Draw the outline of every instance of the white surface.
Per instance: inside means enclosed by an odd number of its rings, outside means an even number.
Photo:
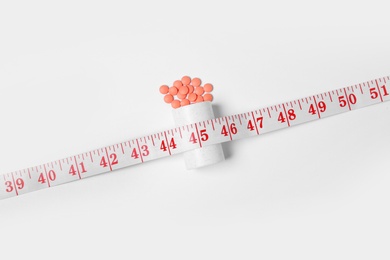
[[[119,2],[76,1],[59,4],[52,1],[14,2],[0,3],[0,114],[2,119],[0,141],[1,173],[31,166],[169,128],[174,125],[169,108],[163,101],[157,89],[161,84],[170,83],[184,75],[197,76],[215,85],[215,102],[217,115],[227,115],[251,110],[390,74],[389,67],[390,61],[389,8],[385,1],[353,2],[328,1],[324,3],[309,1],[280,1],[273,4],[257,1],[242,1],[235,3],[223,1],[145,1],[137,3]],[[221,164],[191,172],[186,171],[181,156],[155,161],[100,176],[6,200],[0,201],[1,249],[3,259],[68,259],[72,258],[165,259],[388,259],[390,182],[389,157],[390,128],[389,103],[371,107],[273,133],[224,145],[227,160]]]
[[[209,166],[213,164],[220,163],[225,160],[222,144],[216,144],[200,148],[186,152],[184,152],[182,156],[186,166],[186,170],[191,170],[202,167]],[[203,103],[198,103],[172,110],[173,119],[176,126],[182,126],[207,120],[215,118],[213,107],[211,102],[201,102]]]

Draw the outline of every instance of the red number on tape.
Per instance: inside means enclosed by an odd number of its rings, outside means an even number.
[[[380,87],[382,88],[384,93],[383,96],[388,96],[389,94],[387,91],[386,86],[384,85]]]
[[[171,138],[171,140],[169,146],[171,149],[176,149],[177,148],[177,144],[175,142],[174,138]]]
[[[146,145],[142,145],[141,148],[143,152],[142,155],[143,156],[145,157],[149,155],[150,153],[148,149],[148,146]]]
[[[101,158],[100,165],[100,166],[105,167],[109,166],[108,165],[108,164],[104,156]]]
[[[232,123],[230,126],[230,132],[235,135],[235,133],[236,135],[238,131],[236,127],[235,123]]]
[[[202,141],[204,142],[208,140],[209,139],[209,135],[206,133],[206,129],[202,129],[204,130],[200,130],[200,136]]]
[[[110,159],[112,159],[111,164],[111,165],[115,165],[119,163],[118,162],[117,155],[114,153],[113,152],[110,156]]]
[[[43,174],[44,173],[41,173],[38,179],[38,183],[39,182],[43,184],[46,183],[46,179]]]
[[[24,180],[20,178],[18,178],[17,180],[16,178],[15,185],[16,183],[16,188],[20,190],[24,188]],[[10,181],[6,181],[5,184],[7,188],[6,187],[6,192],[12,192],[14,190],[13,183]]]
[[[50,181],[54,181],[56,178],[56,172],[55,174],[54,170],[50,170],[48,173],[48,177]]]
[[[188,140],[194,144],[197,143],[197,138],[196,140],[195,134],[193,131],[190,137],[190,140]]]
[[[318,107],[320,111],[321,112],[323,112],[321,113],[325,112],[327,107],[325,102],[321,101],[318,103]]]
[[[86,173],[87,171],[86,170],[83,162],[82,162],[79,164],[81,168],[81,173]]]
[[[71,165],[69,172],[69,174],[73,175],[74,176],[75,176],[77,172],[74,165]]]
[[[166,147],[165,142],[166,141],[162,140],[160,147],[161,150],[165,152],[166,150],[167,152],[167,145]]]
[[[55,174],[54,170],[50,170],[48,173],[48,177],[50,181],[54,181],[56,178],[56,172]],[[41,173],[38,179],[38,183],[39,182],[43,184],[46,183],[46,179],[43,173]]]
[[[357,98],[354,94],[350,94],[349,96],[349,100],[351,104],[356,104],[357,100]]]
[[[257,119],[256,117],[256,122],[259,123],[259,127],[262,128],[263,128],[263,117],[258,117]]]
[[[138,159],[139,157],[139,155],[136,148],[134,148],[132,152],[131,157],[135,158],[133,159]]]
[[[321,113],[325,112],[327,107],[325,102],[321,101],[317,104],[319,110]],[[317,112],[314,107],[314,104],[311,104],[309,111],[309,113],[312,113],[310,114],[315,115]]]
[[[370,90],[371,98],[374,99],[378,98],[379,95],[376,88],[370,88]]]
[[[286,118],[284,117],[284,113],[282,112],[280,112],[278,119],[278,121],[282,122],[280,123],[285,123],[286,122]]]
[[[69,174],[75,176],[77,172],[75,165],[71,165],[69,172]],[[79,163],[79,165],[81,169],[81,173],[85,173],[87,172],[85,168],[84,162],[80,162],[82,163]],[[100,165],[102,165],[101,163]]]
[[[310,114],[315,115],[317,112],[314,107],[314,104],[311,104],[309,109],[309,113],[312,113]]]
[[[238,131],[236,127],[235,123],[233,123],[230,125],[230,129],[229,129],[231,134],[237,134]],[[228,136],[229,132],[228,133],[227,128],[225,124],[222,129],[221,134],[225,136]]]
[[[351,105],[352,104],[356,104],[357,102],[357,96],[356,98],[355,94],[350,94],[348,95],[348,99]],[[340,96],[339,99],[340,107],[345,107],[347,105],[347,101],[345,96]]]
[[[254,131],[254,127],[252,121],[253,120],[249,120],[248,122],[247,129],[251,131]]]
[[[340,107],[345,107],[347,105],[347,101],[345,100],[345,96],[339,96],[339,101]]]
[[[19,190],[20,190],[24,188],[24,183],[23,179],[19,178],[18,179],[17,178],[15,182],[17,187]]]
[[[228,136],[228,132],[225,125],[224,125],[222,129],[221,134],[225,136]]]
[[[11,181],[7,181],[5,182],[6,188],[7,186],[6,192],[12,192],[14,189]]]
[[[296,119],[296,115],[294,110],[293,109],[289,109],[288,112],[289,120],[295,120]]]

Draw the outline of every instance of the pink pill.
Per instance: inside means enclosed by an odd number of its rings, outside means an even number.
[[[212,101],[213,99],[213,95],[211,94],[206,94],[203,96],[205,102],[206,101]]]
[[[188,99],[189,101],[194,102],[197,100],[198,97],[199,96],[194,93],[190,93],[192,94],[189,94]]]
[[[202,96],[198,96],[195,102],[197,103],[205,101],[204,100],[204,98]]]
[[[204,90],[203,87],[199,86],[200,87],[196,87],[194,92],[199,96],[203,95],[204,94]]]
[[[174,99],[172,95],[170,94],[168,94],[164,96],[164,101],[167,103],[171,103]]]
[[[180,80],[175,80],[177,81],[174,81],[173,85],[178,88],[179,88],[184,85],[183,84]]]
[[[166,85],[162,85],[159,89],[160,93],[163,94],[168,94],[169,90],[169,87]]]
[[[186,86],[188,87],[189,91],[188,94],[189,92],[189,94],[194,92],[194,87],[191,85]]]
[[[187,99],[183,99],[181,102],[181,106],[185,106],[190,104],[190,101]]]
[[[188,94],[189,90],[187,86],[181,86],[179,89],[179,93],[184,94]]]
[[[208,83],[204,85],[204,91],[207,92],[211,92],[213,89],[213,85],[209,83]]]
[[[180,101],[178,100],[174,100],[173,102],[172,100],[171,106],[175,109],[180,107],[181,105]]]
[[[178,98],[181,99],[185,99],[187,96],[187,94],[183,94],[179,92],[177,95]]]
[[[173,86],[169,88],[169,93],[174,96],[175,95],[178,93],[178,88],[177,88],[174,86]]]
[[[184,85],[186,85],[190,84],[191,80],[192,79],[188,76],[183,76],[181,80],[183,84]]]
[[[201,80],[198,78],[193,78],[192,81],[191,80],[193,86],[196,87],[200,86],[201,84]]]

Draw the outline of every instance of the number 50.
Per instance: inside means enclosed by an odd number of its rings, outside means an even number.
[[[348,96],[348,100],[350,104],[356,104],[357,100],[356,96],[354,95],[356,94],[349,94]],[[347,101],[345,96],[340,96],[339,99],[340,107],[345,107],[347,105]]]

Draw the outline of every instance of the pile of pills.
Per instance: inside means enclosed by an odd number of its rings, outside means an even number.
[[[201,85],[202,81],[198,78],[194,78],[192,79],[188,76],[184,76],[179,80],[174,81],[172,86],[170,87],[167,85],[163,85],[159,88],[160,93],[164,95],[164,101],[169,104],[175,109],[179,107],[201,102],[208,101],[212,101],[214,97],[210,93],[213,89],[213,85],[209,83]]]

